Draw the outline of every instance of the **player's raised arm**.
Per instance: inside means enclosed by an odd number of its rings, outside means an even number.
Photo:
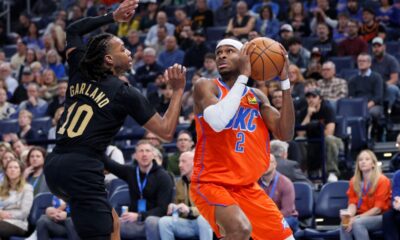
[[[285,65],[280,75],[281,83],[281,87],[283,94],[283,100],[282,107],[280,111],[271,106],[267,97],[262,92],[255,88],[255,92],[262,102],[261,113],[265,123],[272,132],[275,137],[283,141],[289,141],[293,139],[294,131],[295,117],[293,101],[290,90],[290,82],[288,76],[289,61],[288,59],[286,50],[281,45],[282,53],[285,57]]]
[[[84,47],[82,36],[104,25],[115,22],[125,22],[129,21],[134,14],[136,9],[138,5],[139,0],[126,0],[122,2],[114,12],[106,14],[103,16],[91,17],[87,17],[79,20],[73,23],[67,27],[66,32],[66,38],[67,42],[66,53],[67,57],[73,50],[80,47]]]
[[[173,94],[169,106],[163,117],[157,113],[146,122],[143,126],[151,132],[156,134],[163,139],[169,141],[173,139],[180,113],[182,102],[182,98],[186,82],[186,68],[178,64],[175,64],[167,69],[164,75],[165,79],[171,86],[173,90]]]

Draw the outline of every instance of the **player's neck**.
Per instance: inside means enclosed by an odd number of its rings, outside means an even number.
[[[238,76],[239,75],[234,74],[236,75],[229,75],[221,76],[222,81],[230,88],[232,88],[232,87],[236,81],[236,80]]]

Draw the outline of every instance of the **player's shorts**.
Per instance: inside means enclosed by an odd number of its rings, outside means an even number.
[[[215,206],[223,206],[238,205],[250,221],[252,228],[251,237],[256,240],[281,240],[289,238],[292,234],[290,227],[286,222],[275,204],[259,186],[257,183],[245,186],[226,186],[209,183],[192,183],[190,191],[191,197],[202,216],[208,221],[219,238],[221,235],[215,217]]]
[[[54,151],[46,157],[44,172],[48,186],[53,193],[70,204],[71,216],[75,227],[79,235],[83,239],[89,238],[94,239],[103,236],[110,235],[113,230],[113,226],[112,209],[107,200],[107,194],[105,190],[104,177],[104,163],[95,156],[88,156],[88,154],[76,153],[62,153]]]

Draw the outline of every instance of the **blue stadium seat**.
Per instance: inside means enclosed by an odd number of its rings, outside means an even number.
[[[139,126],[140,126],[132,117],[128,116],[125,120],[124,125],[122,125],[126,128],[133,128]]]
[[[218,41],[222,39],[224,34],[226,30],[226,26],[219,26],[217,27],[208,27],[206,30],[206,36],[207,42],[210,41]]]
[[[311,50],[313,45],[317,40],[319,38],[315,37],[303,37],[301,38],[302,46],[305,48],[309,50]]]
[[[10,58],[15,54],[17,50],[17,46],[14,44],[10,45],[5,45],[3,48],[3,50],[5,54],[6,58]]]
[[[385,43],[386,47],[386,52],[392,55],[399,54],[400,54],[400,42],[398,41],[388,41]]]
[[[19,131],[18,120],[16,119],[9,119],[7,120],[1,120],[0,123],[0,134],[11,133],[15,133]]]
[[[118,178],[116,179],[111,180],[111,182],[106,186],[108,193],[109,197],[113,195],[114,191],[115,193],[117,189],[122,186],[128,186],[128,184],[123,180]]]
[[[186,82],[185,91],[187,91],[191,89],[192,85],[192,79],[196,71],[196,68],[194,67],[189,67],[188,69],[187,67],[186,78]]]
[[[348,82],[351,79],[356,76],[357,76],[358,72],[359,72],[358,69],[354,69],[346,68],[340,71],[338,76],[342,77],[342,78]]]
[[[336,67],[336,71],[339,72],[343,69],[350,69],[354,68],[354,64],[355,65],[353,57],[349,56],[344,56],[342,57],[332,57],[328,60],[330,60],[334,63]]]
[[[32,127],[39,136],[43,136],[47,137],[48,132],[49,130],[52,126],[52,119],[49,117],[43,117],[39,118],[34,118],[31,125]]]
[[[315,206],[314,213],[315,218],[321,219],[322,222],[333,222],[336,227],[332,228],[329,230],[323,230],[307,228],[304,231],[304,235],[305,239],[314,239],[318,238],[329,239],[338,239],[340,232],[339,228],[340,226],[340,217],[339,213],[340,209],[346,209],[348,204],[348,199],[346,193],[349,187],[349,181],[337,181],[339,182],[329,183],[324,185],[321,190],[317,198]]]
[[[120,190],[113,193],[109,199],[109,201],[111,205],[116,211],[119,214],[117,215],[121,215],[121,207],[124,206],[130,206],[130,200],[129,189],[124,188]]]
[[[295,205],[299,215],[298,217],[300,221],[306,220],[312,218],[313,214],[313,191],[310,185],[306,183],[298,182],[294,182],[295,198]],[[296,239],[300,238],[304,235],[304,231],[299,229],[298,231],[294,233],[294,235]]]

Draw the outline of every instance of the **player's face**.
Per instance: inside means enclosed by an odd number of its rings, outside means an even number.
[[[232,46],[226,45],[224,45],[219,47],[216,51],[216,61],[218,70],[220,74],[226,73],[234,71],[237,71],[238,67],[239,59],[239,50],[235,48]]]
[[[142,167],[148,167],[151,163],[154,157],[153,148],[153,146],[149,144],[142,144],[138,146],[137,147],[135,154],[135,158],[138,162],[138,164]]]
[[[126,49],[122,40],[116,37],[113,37],[109,42],[109,54],[106,55],[105,58],[106,63],[112,66],[115,70],[120,71],[125,71],[129,70],[132,66],[133,62],[132,61],[131,52],[127,49]]]

